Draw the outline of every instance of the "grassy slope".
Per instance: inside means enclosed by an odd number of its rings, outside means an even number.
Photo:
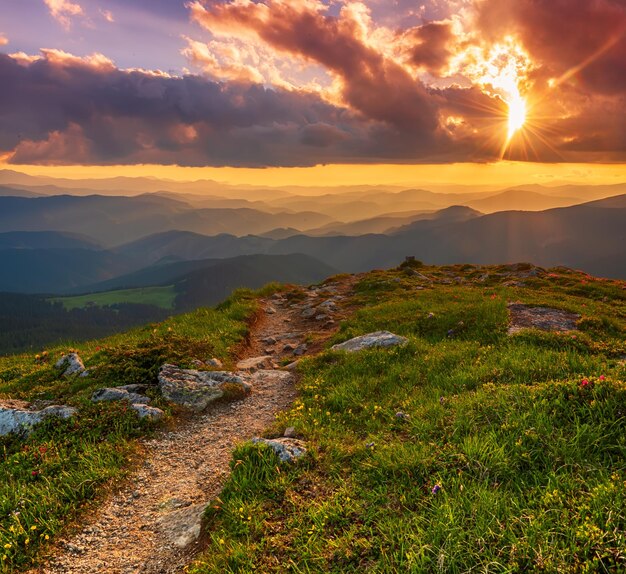
[[[217,310],[203,309],[99,341],[76,344],[91,373],[90,377],[65,379],[51,366],[66,348],[53,348],[42,356],[22,355],[0,358],[0,397],[26,400],[49,399],[78,406],[80,414],[67,421],[51,421],[42,425],[25,441],[12,437],[0,438],[0,573],[31,564],[39,545],[49,539],[73,518],[84,503],[95,496],[110,479],[123,475],[130,463],[134,447],[132,439],[149,430],[149,424],[141,423],[125,406],[117,404],[91,404],[87,399],[96,387],[155,381],[159,366],[168,360],[189,367],[193,358],[219,357],[229,365],[229,349],[238,343],[247,331],[246,321],[257,308],[256,298],[249,292],[240,291]],[[152,404],[165,408],[156,397]]]
[[[173,286],[166,286],[162,287],[151,287],[131,289],[119,290],[68,297],[62,297],[51,299],[54,302],[61,302],[67,310],[79,308],[83,308],[90,305],[105,306],[123,303],[141,304],[152,305],[166,309],[173,309],[176,296],[175,290]]]
[[[438,285],[433,289],[413,290],[417,281],[398,272],[371,273],[361,282],[354,302],[360,309],[342,328],[337,341],[380,328],[410,337],[407,347],[348,355],[331,351],[303,363],[299,400],[290,412],[283,414],[266,436],[277,436],[289,425],[310,443],[309,455],[293,466],[281,466],[269,448],[245,445],[235,451],[232,477],[208,514],[210,547],[190,569],[193,574],[216,572],[582,572],[626,571],[626,443],[625,292],[620,284],[558,270],[546,278],[525,280],[529,288],[505,287],[497,277],[482,283]],[[580,334],[551,334],[529,331],[507,337],[507,300],[550,305],[582,313]],[[425,268],[423,273],[448,279],[478,275],[468,266],[461,268]],[[461,321],[465,324],[452,339],[445,335]],[[408,420],[395,416],[399,411],[409,415]]]

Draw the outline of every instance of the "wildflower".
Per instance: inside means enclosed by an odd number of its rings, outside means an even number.
[[[33,531],[37,530],[37,526],[36,525],[32,525],[30,529],[32,531]]]
[[[441,490],[441,486],[437,484],[435,484],[433,488],[431,490],[432,494],[436,494]]]
[[[440,404],[444,404],[445,400],[445,397],[441,396],[439,400]]]
[[[588,379],[583,379],[580,384],[581,387],[585,387],[589,385],[590,383]]]
[[[606,379],[605,374],[604,376],[603,374],[599,376],[599,380],[602,381],[604,381]]]
[[[366,444],[366,448],[368,448],[373,449],[375,446],[375,442],[370,442]]]
[[[10,549],[12,545],[10,544],[12,543],[6,543],[4,546],[5,549]]]

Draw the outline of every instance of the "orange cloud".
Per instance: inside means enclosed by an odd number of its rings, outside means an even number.
[[[65,28],[69,30],[71,26],[72,17],[84,16],[84,9],[77,3],[72,2],[69,0],[43,0],[50,12],[51,16],[61,24]]]

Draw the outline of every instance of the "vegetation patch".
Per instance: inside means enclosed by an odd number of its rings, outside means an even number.
[[[133,439],[150,430],[150,423],[140,421],[129,405],[118,403],[91,403],[88,398],[96,388],[134,383],[154,384],[159,367],[165,362],[174,362],[182,366],[191,366],[191,360],[216,357],[228,364],[232,363],[231,352],[247,334],[249,318],[257,311],[256,294],[250,291],[239,291],[217,309],[201,309],[102,340],[48,349],[38,354],[16,355],[0,358],[0,398],[8,398],[69,404],[78,407],[77,415],[67,420],[47,420],[27,438],[12,436],[0,438],[0,572],[13,572],[34,563],[38,549],[49,541],[77,515],[82,507],[114,479],[121,477],[129,470],[135,446]],[[87,377],[63,377],[54,365],[61,353],[78,350],[91,374]],[[157,396],[156,404],[162,406]]]
[[[347,354],[330,351],[301,363],[300,397],[292,410],[280,416],[266,436],[279,436],[288,426],[309,443],[308,455],[293,465],[280,465],[271,449],[244,444],[234,454],[232,478],[208,512],[209,549],[188,570],[195,574],[214,572],[556,572],[616,572],[626,569],[626,369],[622,354],[626,325],[623,292],[619,283],[601,284],[602,298],[580,293],[581,274],[560,270],[553,286],[550,276],[525,278],[526,287],[511,285],[505,273],[488,284],[468,278],[473,268],[422,268],[419,272],[433,279],[434,286],[422,288],[423,280],[400,271],[370,273],[362,279],[353,301],[361,308],[341,329],[333,343],[383,328],[410,338],[407,347]],[[567,334],[527,330],[509,337],[507,303],[512,301],[559,308],[580,314],[582,333]]]
[[[150,305],[169,310],[173,309],[176,295],[174,286],[157,286],[132,289],[118,290],[68,297],[62,297],[51,299],[52,302],[61,302],[66,310],[96,306],[101,307],[125,303],[130,304],[137,304]]]

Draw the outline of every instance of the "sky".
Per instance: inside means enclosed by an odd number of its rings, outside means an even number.
[[[626,152],[626,1],[616,0],[0,0],[0,163],[32,170],[34,166],[66,172],[73,166],[122,166],[176,166],[204,168],[267,168],[275,175],[282,169],[339,165],[354,176],[361,167],[373,177],[402,179],[410,166],[450,168],[451,177],[463,179],[483,165],[533,177],[579,173],[622,173]],[[318,167],[318,174],[333,172],[329,167]]]

